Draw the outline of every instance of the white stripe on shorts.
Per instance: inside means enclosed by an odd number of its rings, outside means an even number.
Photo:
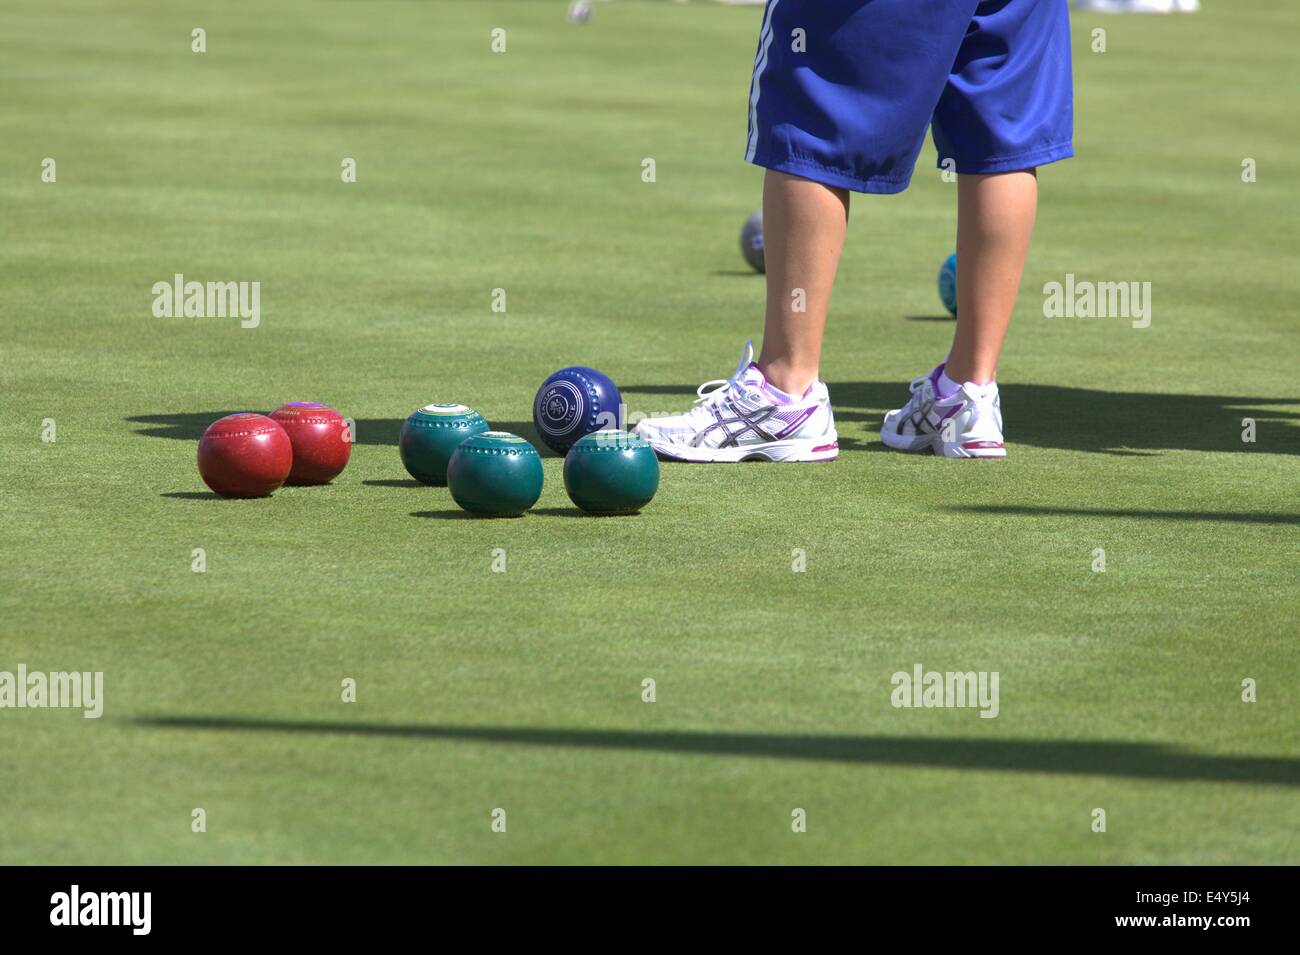
[[[752,78],[749,111],[749,136],[746,154],[746,161],[753,161],[757,149],[758,127],[758,107],[760,95],[761,75],[767,67],[769,52],[773,38],[771,19],[773,12],[781,0],[769,0],[764,16],[763,23],[760,33],[760,46]]]

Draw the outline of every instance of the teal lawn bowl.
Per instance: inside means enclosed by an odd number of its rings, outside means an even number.
[[[658,488],[660,473],[659,463],[651,445],[639,436],[622,430],[601,430],[583,437],[572,446],[565,460],[564,477],[566,490],[574,504],[587,513],[603,515],[633,514],[639,511],[652,500]]]
[[[510,433],[489,431],[468,438],[455,449],[448,466],[447,481],[452,497],[461,508],[475,514],[500,517],[519,516],[535,504],[541,493],[543,482],[543,470],[540,457],[535,448],[523,438]]]
[[[940,299],[946,310],[955,318],[957,314],[957,256],[954,252],[942,264],[937,283]]]
[[[447,469],[451,456],[459,444],[469,437],[489,431],[489,425],[477,412],[458,404],[431,404],[412,413],[403,424],[399,437],[399,451],[403,465],[413,478],[425,484],[444,486],[447,482]]]

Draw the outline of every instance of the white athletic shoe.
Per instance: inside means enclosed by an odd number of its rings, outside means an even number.
[[[663,457],[687,462],[737,462],[746,460],[791,461],[824,461],[838,457],[838,441],[826,386],[816,381],[797,399],[774,391],[753,361],[753,342],[746,341],[738,367],[731,378],[707,382],[698,388],[696,406],[684,414],[643,419],[634,429]]]
[[[929,374],[917,378],[910,385],[911,397],[903,408],[890,411],[886,416],[881,431],[881,439],[890,448],[905,451],[930,451],[941,456],[959,458],[1006,458],[1000,400],[996,382],[981,386],[967,381],[958,392],[946,398],[938,398],[936,383],[945,365],[941,365]]]

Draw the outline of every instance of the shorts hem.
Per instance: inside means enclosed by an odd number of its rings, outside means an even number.
[[[995,157],[977,161],[957,162],[955,170],[958,174],[967,174],[972,175],[1019,171],[1073,157],[1074,153],[1072,141],[1067,141],[1009,156]],[[940,157],[935,168],[942,168],[943,160],[951,157]]]
[[[829,186],[848,189],[855,192],[871,194],[896,194],[906,190],[912,177],[910,171],[905,177],[857,177],[838,169],[827,167],[815,161],[784,155],[779,156],[757,150],[752,158],[747,157],[747,161],[764,168],[797,176]]]

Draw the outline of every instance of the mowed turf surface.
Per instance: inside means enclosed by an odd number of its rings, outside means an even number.
[[[1285,0],[1208,7],[1192,18],[1075,18],[1078,159],[1042,170],[1040,222],[1001,375],[1011,457],[1004,463],[955,462],[882,451],[879,418],[948,347],[933,278],[953,243],[955,187],[939,179],[928,147],[904,196],[856,200],[822,366],[837,410],[843,456],[820,466],[664,467],[660,495],[638,518],[587,519],[571,509],[554,456],[538,508],[518,521],[464,520],[445,490],[411,485],[395,449],[401,418],[425,402],[464,401],[501,429],[527,433],[535,388],[558,366],[595,364],[622,385],[631,412],[682,411],[700,381],[729,374],[743,338],[760,334],[763,286],[740,261],[736,233],[759,200],[761,173],[740,160],[759,9],[651,3],[600,4],[590,25],[567,26],[562,2],[48,3],[0,13],[0,263],[3,405],[0,669],[104,671],[105,715],[96,722],[69,710],[0,710],[0,863],[1297,863],[1297,642],[1300,607],[1300,397],[1296,369],[1295,14]],[[194,468],[197,436],[224,411],[269,409],[287,400],[323,400],[359,422],[353,462],[335,483],[243,502],[212,498]],[[1082,280],[1152,282],[1153,321],[1043,318],[1042,285],[1070,273]],[[262,322],[153,317],[151,286],[179,272],[196,281],[260,281]],[[891,707],[892,673],[997,670],[1001,712]],[[357,160],[357,183],[339,181],[343,158]],[[189,51],[194,27],[207,30],[207,53]],[[39,181],[44,157],[57,160],[57,183]],[[495,27],[507,30],[507,53],[490,52]],[[792,810],[807,811],[807,833],[791,832]],[[1258,182],[1241,182],[1244,158],[1257,161]]]

